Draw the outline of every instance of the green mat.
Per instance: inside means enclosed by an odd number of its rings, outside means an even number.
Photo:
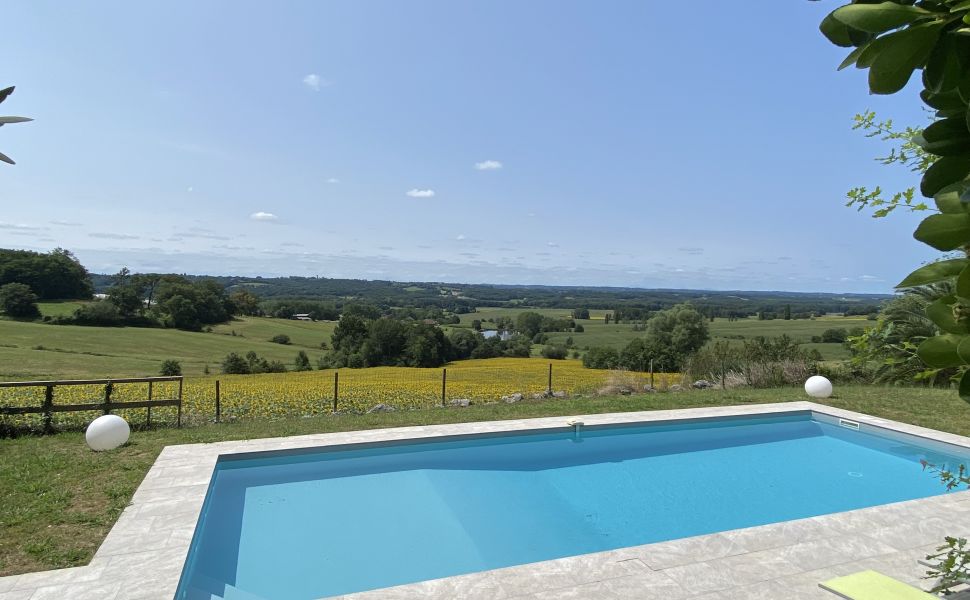
[[[877,572],[868,570],[846,576],[832,579],[819,584],[820,587],[849,600],[939,600],[937,596],[927,593]]]

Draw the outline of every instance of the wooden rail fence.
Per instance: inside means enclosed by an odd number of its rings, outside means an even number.
[[[43,414],[44,431],[52,431],[53,412],[71,412],[99,410],[108,415],[114,410],[137,408],[147,408],[146,426],[151,424],[151,409],[155,407],[174,406],[178,407],[177,426],[181,426],[183,390],[183,376],[165,376],[157,377],[75,380],[29,381],[21,382],[0,382],[0,388],[29,387],[45,387],[45,395],[41,406],[0,406],[0,415]],[[55,387],[104,385],[104,398],[101,402],[80,404],[55,404]],[[147,383],[147,400],[118,402],[112,400],[112,391],[116,384]],[[178,382],[177,398],[153,398],[154,384],[159,382]]]

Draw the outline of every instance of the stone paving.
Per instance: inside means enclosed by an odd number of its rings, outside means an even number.
[[[786,522],[452,577],[345,596],[357,600],[410,598],[527,599],[571,598],[697,600],[836,598],[816,587],[819,581],[870,568],[912,584],[927,588],[917,561],[934,549],[945,535],[970,536],[970,492],[959,493]],[[563,428],[569,416],[376,430],[165,447],[88,566],[0,578],[0,600],[172,600],[218,456],[307,448],[516,431]],[[844,418],[921,437],[927,443],[951,443],[970,449],[970,439],[807,402],[789,403],[581,416],[586,426],[809,411],[822,420]]]

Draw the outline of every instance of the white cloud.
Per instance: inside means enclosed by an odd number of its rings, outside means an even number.
[[[318,75],[312,73],[305,76],[302,81],[306,86],[314,91],[319,91],[321,87],[325,87],[331,83]]]
[[[475,163],[475,170],[497,170],[503,168],[502,162],[495,160],[486,160],[484,161]]]
[[[259,211],[251,214],[250,219],[258,221],[274,221],[278,220],[278,216],[272,213]]]
[[[547,242],[547,246],[552,247],[557,247],[560,245],[557,243],[553,242],[549,241],[551,242]]]
[[[187,192],[190,193],[194,191],[194,190],[193,186],[189,186],[187,189]]]
[[[340,183],[340,180],[334,177],[330,177],[332,178],[328,178],[326,182],[330,184],[335,184]]]
[[[456,236],[456,240],[460,240],[459,241],[467,239],[465,238],[467,237],[463,234],[460,234]]]
[[[422,190],[417,188],[407,191],[406,195],[413,198],[430,198],[435,196],[435,191],[431,189]]]

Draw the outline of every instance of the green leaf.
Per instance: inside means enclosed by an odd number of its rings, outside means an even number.
[[[970,336],[954,334],[943,334],[926,339],[918,346],[917,355],[928,367],[939,368],[956,367],[970,363]]]
[[[935,93],[953,89],[959,84],[962,69],[957,38],[953,36],[943,36],[935,46],[928,59],[923,74],[923,80],[925,88]]]
[[[950,251],[970,243],[970,215],[964,214],[960,215],[952,214],[937,214],[926,218],[919,225],[914,233],[914,238],[942,251]]]
[[[959,12],[965,10],[970,10],[970,0],[966,0],[958,4],[950,9],[951,13]]]
[[[0,104],[9,96],[14,92],[15,86],[11,86],[0,91]]]
[[[959,392],[960,398],[966,402],[970,402],[970,370],[967,370],[961,377],[959,385]]]
[[[962,99],[956,90],[950,90],[946,92],[936,93],[932,93],[925,89],[919,94],[925,103],[935,109],[942,110],[966,110],[967,104]]]
[[[942,213],[947,214],[961,214],[967,212],[967,207],[960,196],[970,190],[970,186],[966,186],[963,184],[954,184],[943,189],[934,196],[934,200],[938,210]]]
[[[920,286],[947,280],[957,276],[970,264],[970,260],[963,258],[959,259],[951,259],[938,261],[925,265],[908,275],[905,279],[895,286],[897,288],[903,288]]]
[[[869,85],[871,93],[880,94],[891,94],[899,91],[907,84],[914,70],[923,66],[938,40],[942,23],[935,22],[907,28],[884,36],[886,42],[873,61],[869,71]],[[855,7],[872,6],[874,5],[850,5]]]
[[[901,27],[922,18],[935,16],[933,13],[917,7],[898,4],[894,2],[887,1],[877,4],[853,4],[840,7],[830,14],[833,19],[851,28],[872,33],[880,33]]]
[[[0,116],[0,125],[4,124],[8,124],[26,122],[32,121],[34,119],[30,118],[13,116]]]
[[[957,276],[956,291],[957,295],[964,298],[970,298],[970,269],[965,269]]]
[[[962,156],[948,156],[939,159],[933,163],[922,177],[920,188],[921,193],[926,197],[931,197],[947,186],[964,180],[970,172],[970,157]]]
[[[970,132],[967,128],[967,121],[965,115],[961,112],[959,117],[947,118],[935,122],[925,129],[922,134],[912,139],[925,151],[940,156],[956,156],[964,154],[970,154]]]
[[[843,61],[839,66],[837,70],[842,70],[851,65],[855,64],[864,51],[868,48],[870,44],[865,44],[867,45],[860,46],[854,49]]]
[[[925,310],[927,317],[944,332],[960,334],[968,334],[967,326],[956,321],[953,315],[953,310],[951,305],[957,302],[956,296],[951,294],[940,298],[928,305]]]
[[[845,24],[838,21],[829,13],[822,21],[819,28],[822,33],[829,41],[838,46],[845,47],[850,47],[854,45],[849,35],[849,29]]]

